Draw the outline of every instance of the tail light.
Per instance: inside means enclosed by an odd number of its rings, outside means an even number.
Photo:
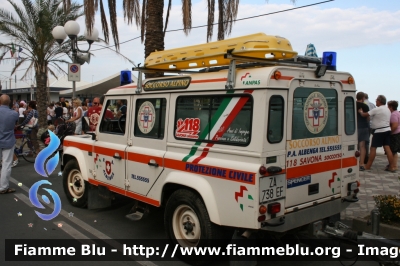
[[[265,215],[262,215],[258,217],[258,222],[260,222],[265,221],[266,217]]]
[[[261,214],[265,214],[267,212],[267,208],[263,205],[262,204],[259,208],[259,213]]]
[[[267,173],[267,168],[266,167],[262,165],[261,167],[260,165],[259,172],[261,175],[266,175]]]
[[[272,203],[267,205],[268,213],[271,214],[276,214],[280,212],[281,210],[281,204],[279,203]]]

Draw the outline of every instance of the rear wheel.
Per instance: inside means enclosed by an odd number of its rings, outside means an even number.
[[[32,143],[27,141],[22,145],[22,149],[21,154],[23,158],[27,161],[31,163],[34,163],[37,155],[37,153]]]
[[[166,205],[164,216],[164,221],[168,237],[176,244],[178,244],[184,247],[207,246],[211,244],[213,239],[219,239],[223,238],[224,234],[223,228],[211,222],[206,208],[202,200],[198,194],[192,191],[185,189],[181,189],[174,192],[170,197]]]
[[[88,200],[88,182],[85,181],[81,174],[79,166],[76,160],[70,160],[66,165],[63,171],[63,184],[64,190],[69,201],[71,205],[82,208],[87,206]]]

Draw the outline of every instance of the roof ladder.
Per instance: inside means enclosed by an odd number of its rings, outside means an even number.
[[[237,60],[234,59],[230,60],[228,72],[227,81],[225,87],[226,90],[230,90],[234,89],[235,85],[236,71],[236,61]]]
[[[135,91],[136,94],[140,94],[142,90],[142,71],[138,70],[138,78],[137,89]],[[138,67],[139,69],[140,65],[140,63]],[[134,68],[131,69],[134,70]]]

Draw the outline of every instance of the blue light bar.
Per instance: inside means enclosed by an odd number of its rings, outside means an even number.
[[[132,82],[131,71],[121,71],[120,74],[120,85],[122,86],[127,84],[131,84]]]
[[[322,64],[327,65],[327,70],[335,70],[336,72],[336,56],[337,58],[336,52],[323,52],[322,63]]]

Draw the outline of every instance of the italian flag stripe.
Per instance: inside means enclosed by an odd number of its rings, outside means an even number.
[[[232,97],[226,97],[228,98],[224,98],[221,104],[212,118],[210,124],[206,126],[204,130],[199,135],[199,139],[204,139],[208,138],[209,128],[212,128],[224,112],[227,107],[232,99]],[[202,143],[202,141],[197,141],[191,149],[190,153],[186,156],[184,157],[183,161],[186,162],[197,152],[198,148]],[[234,93],[232,92],[227,92],[230,93]]]
[[[210,127],[211,129],[210,135],[213,136],[212,140],[216,141],[225,133],[234,119],[243,107],[249,98],[247,97],[226,97],[222,102],[216,113],[215,113],[211,119]],[[201,160],[207,156],[209,149],[216,143],[208,143],[200,156],[193,161],[193,163],[197,163]],[[195,143],[190,152],[182,161],[186,162],[197,152],[198,148],[202,143],[201,141]],[[201,139],[205,139],[205,137],[208,137],[208,132],[203,132],[208,130],[207,126],[201,134]],[[246,93],[252,94],[253,90],[245,90],[245,94]],[[228,93],[232,93],[230,90]]]
[[[232,100],[231,103],[226,110],[229,111],[228,115],[225,120],[223,119],[219,119],[218,122],[222,123],[220,124],[222,125],[218,126],[219,123],[213,128],[212,133],[213,137],[212,140],[217,141],[226,131],[229,127],[232,122],[241,110],[247,101],[248,101],[249,97],[240,97],[236,98],[235,99],[234,104]],[[193,159],[193,163],[199,163],[202,159],[206,157],[208,153],[210,147],[211,147],[216,143],[207,143],[206,147],[203,151],[201,155],[194,160]],[[232,110],[229,109],[233,106]]]

